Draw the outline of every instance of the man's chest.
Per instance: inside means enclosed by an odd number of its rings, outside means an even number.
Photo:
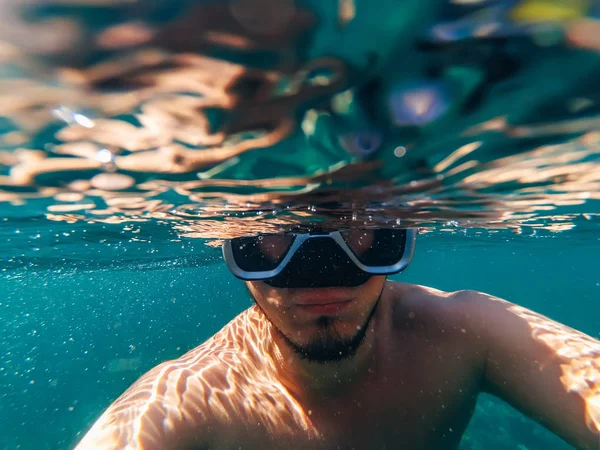
[[[417,385],[391,379],[369,388],[368,394],[333,409],[326,409],[329,418],[320,416],[316,422],[322,426],[324,440],[327,444],[321,448],[360,449],[450,449],[456,447],[472,415],[477,395],[471,395],[464,390],[453,392],[425,383]]]
[[[285,388],[254,384],[237,392],[246,404],[240,414],[230,418],[227,439],[213,448],[234,449],[316,449],[406,449],[415,450],[452,449],[457,447],[474,410],[479,389],[481,375],[478,362],[465,345],[446,336],[442,339],[424,338],[418,334],[400,339],[388,339],[373,367],[369,368],[367,375],[342,392],[330,393],[308,400],[302,396],[286,395]]]
[[[444,387],[445,382],[433,376],[417,383],[395,377],[374,380],[361,386],[339,399],[328,402],[324,399],[322,404],[308,403],[286,403],[286,401],[263,403],[258,396],[253,408],[234,420],[229,433],[212,448],[221,449],[356,449],[449,449],[456,448],[472,413],[476,398],[476,393],[452,379],[453,388]]]

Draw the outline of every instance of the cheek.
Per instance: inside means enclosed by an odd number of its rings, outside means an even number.
[[[284,305],[284,303],[280,296],[271,295],[269,296],[264,297],[263,302],[266,305],[264,306],[270,309],[282,309]]]
[[[360,297],[367,298],[377,298],[381,293],[386,280],[386,276],[374,275],[364,284],[358,287],[360,291]]]
[[[283,308],[284,304],[282,290],[274,288],[261,281],[256,281],[252,282],[247,282],[247,286],[254,299],[259,305],[261,308],[270,310]]]

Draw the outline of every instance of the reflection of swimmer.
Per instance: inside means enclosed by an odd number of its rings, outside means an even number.
[[[421,286],[386,281],[386,275],[403,270],[412,258],[415,230],[358,230],[329,232],[313,230],[309,233],[294,233],[238,238],[224,243],[225,260],[235,276],[244,279],[256,305],[239,315],[204,344],[176,360],[163,363],[142,377],[103,414],[79,445],[78,449],[289,448],[329,449],[334,448],[397,448],[448,449],[457,447],[472,414],[479,392],[490,392],[539,422],[577,448],[596,448],[600,423],[600,342],[522,307],[478,292],[466,291],[448,293]]]

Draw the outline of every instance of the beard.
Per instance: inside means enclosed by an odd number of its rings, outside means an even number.
[[[342,336],[336,326],[336,319],[328,316],[322,316],[317,318],[316,322],[318,329],[316,335],[312,337],[310,341],[306,343],[297,343],[288,336],[279,328],[272,321],[254,298],[253,299],[256,304],[271,324],[275,332],[300,358],[310,362],[321,363],[321,364],[332,363],[352,358],[356,353],[365,339],[369,326],[380,302],[381,292],[378,298],[362,326],[351,336]]]
[[[296,354],[305,360],[323,364],[337,362],[352,358],[356,353],[365,339],[368,328],[379,301],[377,301],[365,322],[357,331],[353,336],[347,337],[341,336],[336,328],[335,320],[330,317],[321,317],[317,319],[317,325],[319,329],[316,336],[311,339],[307,344],[299,344],[293,341],[274,325],[276,332]]]

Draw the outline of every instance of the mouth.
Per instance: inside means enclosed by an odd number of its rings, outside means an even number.
[[[297,307],[301,310],[309,313],[320,314],[331,314],[340,311],[348,306],[353,300],[330,301],[332,300],[330,298],[329,302],[325,303],[318,302],[310,303],[297,304]]]
[[[354,297],[355,293],[351,290],[340,288],[306,288],[294,290],[295,292],[290,292],[293,302],[297,305],[301,306],[324,305],[348,302]]]

